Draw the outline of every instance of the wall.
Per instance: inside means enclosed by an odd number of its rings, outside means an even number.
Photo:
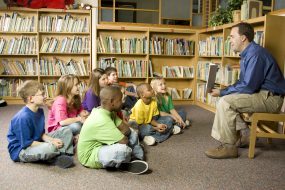
[[[189,19],[190,17],[190,9],[192,6],[190,5],[190,1],[192,0],[162,0],[162,12],[161,16],[167,18],[172,18],[185,19]]]
[[[285,9],[285,1],[283,0],[275,0],[275,5],[274,10]]]

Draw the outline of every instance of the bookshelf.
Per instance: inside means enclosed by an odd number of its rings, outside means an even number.
[[[0,87],[0,95],[11,104],[17,104],[23,102],[18,96],[16,90],[19,85],[24,81],[30,79],[37,80],[45,85],[47,94],[47,98],[53,98],[57,80],[64,74],[75,74],[79,76],[81,81],[81,91],[85,86],[88,79],[91,68],[91,12],[87,10],[72,10],[50,9],[44,9],[10,8],[9,10],[5,9],[0,10],[0,31],[1,35],[0,42],[1,55],[0,62],[0,80],[5,81]]]
[[[183,98],[183,88],[185,92],[188,88],[192,90],[195,86],[194,82],[195,62],[196,57],[195,54],[196,31],[188,29],[179,29],[147,26],[115,25],[97,25],[95,34],[97,39],[96,46],[92,49],[96,49],[95,56],[96,64],[92,66],[104,68],[107,66],[113,66],[117,68],[120,81],[133,82],[136,84],[143,82],[150,82],[153,77],[153,74],[163,75],[167,82],[167,86],[171,88],[176,88],[179,95],[178,99],[174,99],[176,104],[188,102],[193,102],[194,98],[193,94],[187,98]],[[122,68],[121,64],[125,66],[126,73]],[[175,93],[175,89],[171,92]]]
[[[218,99],[209,95],[205,95],[204,90],[206,82],[205,78],[201,77],[202,74],[206,75],[207,71],[207,63],[213,63],[218,64],[219,69],[217,74],[216,87],[222,89],[238,80],[239,72],[239,62],[240,60],[239,55],[235,54],[230,50],[230,46],[228,43],[228,38],[232,26],[236,23],[231,23],[222,26],[214,27],[200,30],[198,34],[198,41],[199,45],[198,49],[199,53],[197,62],[196,103],[197,105],[213,112],[215,111],[215,106]],[[255,41],[269,50],[269,52],[273,55],[282,71],[284,72],[285,58],[284,52],[285,46],[284,42],[285,38],[284,34],[285,28],[282,23],[285,23],[285,17],[272,15],[268,15],[256,18],[245,21],[251,23],[254,28],[255,34]],[[215,41],[217,37],[223,38],[220,45]],[[220,50],[216,50],[217,47],[221,49],[221,54],[214,54]]]

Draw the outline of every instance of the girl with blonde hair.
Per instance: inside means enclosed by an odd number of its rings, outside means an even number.
[[[171,95],[168,94],[165,79],[161,77],[159,77],[152,79],[151,84],[151,85],[155,93],[157,101],[159,111],[161,116],[170,116],[174,121],[176,125],[183,129],[187,126],[190,126],[190,121],[186,119],[186,112],[183,110],[176,111],[174,107]]]

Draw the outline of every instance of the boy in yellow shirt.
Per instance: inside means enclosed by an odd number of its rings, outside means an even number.
[[[165,141],[172,133],[177,135],[180,131],[180,128],[176,127],[173,127],[173,121],[171,117],[165,116],[159,116],[159,112],[157,107],[157,103],[154,98],[154,92],[151,86],[147,83],[142,83],[137,86],[137,93],[140,98],[132,109],[132,114],[130,115],[130,119],[129,123],[133,126],[138,125],[139,132],[139,136],[143,139],[144,143],[148,145],[154,145],[156,141],[159,143]]]

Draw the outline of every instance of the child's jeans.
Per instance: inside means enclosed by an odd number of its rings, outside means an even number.
[[[173,131],[173,120],[171,117],[167,116],[160,116],[156,121],[159,123],[165,124],[167,126],[166,130],[162,133],[159,132],[155,130],[151,124],[142,124],[138,126],[139,132],[139,136],[142,140],[145,136],[151,136],[155,138],[156,142],[158,142],[159,143],[164,141],[169,138]],[[133,126],[134,126],[134,122],[132,121],[130,121],[130,125]]]
[[[66,125],[62,127],[69,128],[71,130],[74,136],[80,133],[82,125],[82,123],[80,122],[76,122],[68,125]]]
[[[61,139],[63,141],[64,145],[62,148],[58,149],[52,143],[44,142],[38,145],[33,147],[29,146],[28,148],[24,149],[21,150],[19,156],[20,161],[25,162],[32,162],[49,160],[53,158],[61,153],[68,154],[73,154],[73,135],[70,129],[62,127],[53,132],[49,133],[48,136],[55,138]]]
[[[132,129],[131,128],[131,132],[128,138],[129,138],[129,142],[126,146],[126,144],[121,144],[117,143],[112,145],[105,145],[101,147],[98,153],[98,157],[99,161],[103,166],[103,168],[111,167],[115,167],[118,168],[122,162],[123,163],[130,162],[131,158],[133,157],[138,159],[143,160],[144,156],[144,153],[142,148],[139,143],[138,136],[137,132],[136,132]]]
[[[177,112],[185,123],[186,119],[186,112],[183,110],[181,109],[177,111]]]

